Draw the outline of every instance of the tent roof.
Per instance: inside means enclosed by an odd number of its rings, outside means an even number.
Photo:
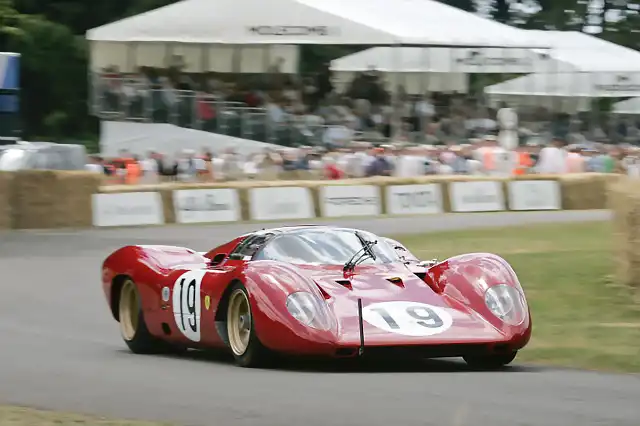
[[[594,98],[603,97],[623,97],[640,96],[640,73],[624,73],[600,72],[596,73],[586,72],[569,72],[567,73],[537,73],[502,82],[485,88],[485,93],[490,95],[515,96],[538,96],[561,97],[590,97]]]
[[[530,49],[479,48],[409,47],[396,48],[390,47],[374,47],[342,57],[331,62],[331,71],[348,72],[364,71],[372,68],[381,72],[392,72],[417,73],[421,72],[442,73],[503,73],[526,74],[534,72],[560,68],[563,64],[552,63],[547,56]],[[572,67],[564,66],[564,71],[570,71]]]
[[[636,97],[615,103],[612,109],[613,113],[620,114],[627,114],[636,115],[640,114],[640,97]]]
[[[379,71],[425,72],[495,72],[528,73],[533,71],[514,71],[507,68],[526,68],[523,64],[534,62],[532,69],[538,72],[563,72],[573,70],[588,72],[617,72],[640,71],[640,52],[579,32],[527,30],[527,33],[550,47],[544,50],[533,49],[523,52],[504,49],[489,49],[480,53],[487,57],[511,59],[510,66],[506,63],[499,65],[491,62],[477,66],[466,66],[456,61],[465,57],[472,51],[467,52],[454,48],[429,48],[409,47],[400,49],[389,47],[375,47],[340,58],[332,62],[332,69],[338,71],[357,71],[366,69],[373,65]],[[537,59],[537,54],[548,54],[552,61],[541,61]]]
[[[534,47],[545,48],[549,46],[525,31],[480,17],[432,0],[184,0],[174,4],[87,31],[87,39],[94,41],[129,42],[155,42],[245,44],[344,44],[389,45],[397,44],[516,47]]]
[[[607,41],[581,32],[546,31],[536,30],[529,30],[532,35],[551,47],[551,49],[546,51],[552,58],[570,65],[580,71],[591,72],[619,72],[640,71],[640,52]]]

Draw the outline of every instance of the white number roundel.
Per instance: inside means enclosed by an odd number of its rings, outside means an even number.
[[[387,302],[371,304],[363,308],[363,320],[372,325],[388,332],[417,337],[435,335],[443,332],[450,328],[453,322],[452,316],[443,308],[421,303],[402,301],[396,301],[392,302]]]
[[[179,277],[174,284],[173,288],[172,307],[175,320],[177,326],[184,336],[192,341],[199,342],[201,337],[201,289],[202,279],[206,271],[202,270],[194,270],[186,272]]]

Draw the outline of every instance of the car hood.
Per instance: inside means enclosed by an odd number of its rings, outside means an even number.
[[[498,329],[472,308],[444,294],[437,293],[419,276],[403,264],[391,264],[387,265],[359,265],[351,276],[346,277],[341,268],[326,267],[322,268],[302,267],[303,273],[316,283],[324,294],[328,305],[337,323],[337,337],[340,344],[358,344],[360,338],[358,306],[358,299],[362,300],[364,333],[368,345],[407,344],[432,343],[436,344],[486,342],[500,341],[506,339],[509,333],[508,329]]]

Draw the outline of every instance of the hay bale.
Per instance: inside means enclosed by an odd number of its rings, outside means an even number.
[[[27,170],[16,172],[14,180],[13,203],[14,207],[13,211],[14,227],[18,229],[44,229],[70,227],[88,227],[92,225],[92,215],[91,196],[98,191],[101,181],[101,176],[88,172]]]
[[[573,174],[563,175],[558,178],[561,186],[562,206],[563,210],[580,210],[603,209],[607,209],[607,194],[609,185],[620,179],[620,175],[612,174],[587,173],[583,174]]]
[[[610,185],[608,195],[608,207],[612,210],[613,220],[616,269],[618,279],[622,283],[640,290],[640,182],[624,178]]]
[[[165,223],[169,224],[176,223],[176,218],[174,204],[173,191],[165,188],[158,191],[161,197],[163,208],[163,214],[165,219]],[[152,190],[148,192],[153,192]]]
[[[12,186],[14,177],[13,173],[5,172],[0,172],[0,229],[11,229],[13,226],[13,207],[12,196],[13,190]]]

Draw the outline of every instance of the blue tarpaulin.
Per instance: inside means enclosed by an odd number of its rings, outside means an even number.
[[[19,111],[19,97],[18,92],[20,88],[19,76],[20,66],[20,55],[16,53],[8,53],[0,52],[0,112],[7,112],[14,113]]]
[[[20,63],[20,55],[16,53],[8,53],[0,52],[0,89],[13,90],[18,90],[20,87],[19,79]]]

